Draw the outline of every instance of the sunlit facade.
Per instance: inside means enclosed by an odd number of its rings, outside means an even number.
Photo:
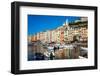
[[[87,41],[88,39],[88,32],[87,27],[88,29],[87,24],[87,18],[81,18],[80,22],[81,21],[80,23],[78,19],[78,21],[75,22],[77,23],[70,24],[69,25],[67,20],[62,26],[61,26],[56,29],[51,30],[47,30],[44,32],[40,32],[35,35],[34,35],[30,37],[28,37],[28,41],[30,42],[31,41],[35,41],[39,40],[45,43],[49,43],[53,42],[60,43],[69,43],[73,41],[74,39],[73,40],[74,36],[75,36],[79,35],[80,37],[80,41]]]

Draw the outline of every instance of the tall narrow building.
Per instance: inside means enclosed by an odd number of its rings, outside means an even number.
[[[67,18],[64,24],[63,23],[64,31],[64,42],[68,42],[68,33],[70,28],[69,25],[68,20]]]

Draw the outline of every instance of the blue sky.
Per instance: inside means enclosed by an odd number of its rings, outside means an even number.
[[[64,25],[62,24],[66,22],[67,19],[69,23],[70,22],[74,22],[75,20],[79,20],[80,18],[81,17],[71,16],[58,16],[44,15],[28,15],[28,35],[33,35],[39,32],[46,31],[47,30],[56,29],[58,27]]]

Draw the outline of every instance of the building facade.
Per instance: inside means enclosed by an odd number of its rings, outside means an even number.
[[[48,43],[54,42],[57,43],[69,43],[73,41],[74,39],[73,40],[74,36],[75,36],[79,35],[80,37],[80,41],[88,41],[88,23],[87,18],[83,18],[85,17],[82,18],[79,20],[73,23],[68,24],[68,23],[67,19],[66,22],[61,26],[56,29],[50,30],[48,30],[44,32],[37,33],[37,34],[27,38],[29,39],[27,40],[31,41],[35,41],[39,40],[45,43],[45,42]]]

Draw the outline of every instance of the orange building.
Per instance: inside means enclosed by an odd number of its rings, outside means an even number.
[[[32,36],[31,40],[32,42],[37,41],[37,36],[35,35],[33,36]]]
[[[35,41],[35,36],[32,36],[31,40],[32,42]]]
[[[64,41],[64,29],[62,27],[60,30],[60,43],[63,43]]]

